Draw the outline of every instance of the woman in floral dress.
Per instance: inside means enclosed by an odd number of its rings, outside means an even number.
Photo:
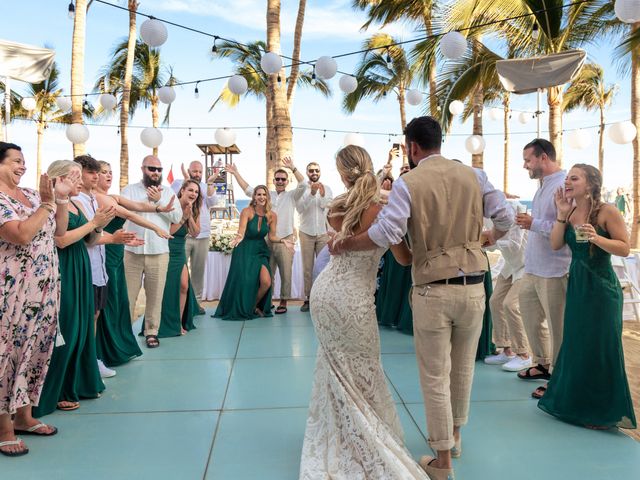
[[[71,176],[56,184],[55,191],[46,174],[40,177],[39,191],[19,187],[19,183],[26,170],[24,157],[19,146],[0,141],[0,453],[6,456],[19,456],[28,453],[27,445],[15,434],[48,436],[57,433],[57,428],[39,422],[32,417],[32,407],[38,404],[56,336],[59,292],[58,262],[53,236],[66,232],[68,218],[67,207],[69,192],[79,180],[79,175]]]

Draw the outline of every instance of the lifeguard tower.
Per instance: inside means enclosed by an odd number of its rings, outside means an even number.
[[[233,184],[233,175],[227,175],[225,169],[226,165],[233,164],[233,155],[241,153],[239,148],[234,144],[228,147],[224,147],[218,144],[197,144],[197,147],[204,153],[205,175],[206,180],[212,175],[218,175],[214,181],[217,193],[226,195],[226,205],[222,205],[216,206],[210,209],[212,218],[225,218],[232,219],[239,218],[239,213],[235,203]]]

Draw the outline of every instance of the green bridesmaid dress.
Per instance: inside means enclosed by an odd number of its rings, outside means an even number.
[[[39,405],[33,409],[34,416],[39,417],[54,412],[59,401],[77,402],[82,398],[97,398],[105,388],[98,369],[94,335],[94,307],[91,266],[83,238],[58,251],[61,285],[61,292],[59,318],[59,328],[66,344],[54,349]],[[88,222],[77,205],[78,215],[69,212],[68,231],[76,229]]]
[[[377,320],[379,325],[398,329],[408,334],[413,334],[413,328],[412,311],[409,302],[409,296],[412,283],[411,272],[411,266],[402,266],[395,259],[390,249],[383,256],[383,261],[382,272],[379,279],[379,287],[375,295],[376,311]]]
[[[495,346],[492,341],[492,318],[489,304],[491,296],[493,293],[493,287],[491,271],[489,267],[484,276],[485,304],[485,309],[483,319],[483,324],[476,354],[476,360],[482,360],[487,356],[491,355],[495,351]]]
[[[267,219],[254,212],[253,218],[248,221],[244,238],[233,250],[230,268],[219,304],[213,316],[226,320],[246,320],[258,317],[255,312],[256,304],[256,298],[259,287],[259,277],[260,271],[263,266],[271,273],[269,265],[269,250],[265,240],[269,230]],[[272,316],[271,305],[272,287],[267,292],[258,302],[257,307],[267,316]]]
[[[187,264],[185,247],[188,230],[185,223],[173,234],[173,238],[169,240],[169,249],[170,253],[165,286],[162,301],[162,311],[158,337],[162,338],[181,335],[182,328],[188,331],[196,328],[193,321],[194,316],[198,315],[199,306],[189,278],[188,283],[188,290],[184,310],[180,316],[180,281],[183,269]]]
[[[622,322],[623,296],[619,282],[611,264],[610,254],[589,243],[577,243],[574,229],[568,226],[565,233],[565,240],[573,253],[569,272],[564,319],[563,340],[554,370],[544,395],[537,404],[542,410],[566,422],[588,426],[636,428],[636,421],[626,375],[622,341]],[[599,235],[610,238],[607,232],[598,227]]]
[[[121,365],[142,354],[132,329],[127,288],[123,262],[124,252],[124,245],[118,244],[107,244],[105,265],[108,278],[108,293],[107,306],[102,310],[97,323],[96,346],[98,357],[109,367]],[[125,219],[116,216],[104,229],[107,233],[113,233],[123,227]]]

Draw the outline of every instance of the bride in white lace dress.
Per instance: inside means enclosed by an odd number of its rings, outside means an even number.
[[[398,415],[381,366],[379,337],[374,302],[376,271],[384,249],[372,251],[352,252],[333,257],[315,281],[310,295],[310,311],[319,342],[315,375],[302,453],[300,472],[300,480],[428,479],[427,475],[413,459],[403,444],[403,434]],[[360,147],[348,146],[339,152],[336,159],[337,168],[349,191],[334,200],[328,222],[338,233],[337,238],[358,233],[367,229],[374,220],[380,208],[376,201],[379,188],[368,153]]]

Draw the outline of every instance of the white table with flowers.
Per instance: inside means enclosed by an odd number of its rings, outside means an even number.
[[[211,246],[208,256],[205,268],[203,299],[207,301],[219,300],[222,294],[227,276],[230,268],[231,258],[231,250],[227,244],[236,233],[226,233],[214,233],[212,236]],[[302,260],[301,253],[298,245],[296,245],[293,262],[291,295],[292,299],[304,299],[304,284]],[[277,272],[274,279],[273,298],[279,300],[281,280],[279,272]],[[212,249],[218,250],[220,251],[212,251]]]

